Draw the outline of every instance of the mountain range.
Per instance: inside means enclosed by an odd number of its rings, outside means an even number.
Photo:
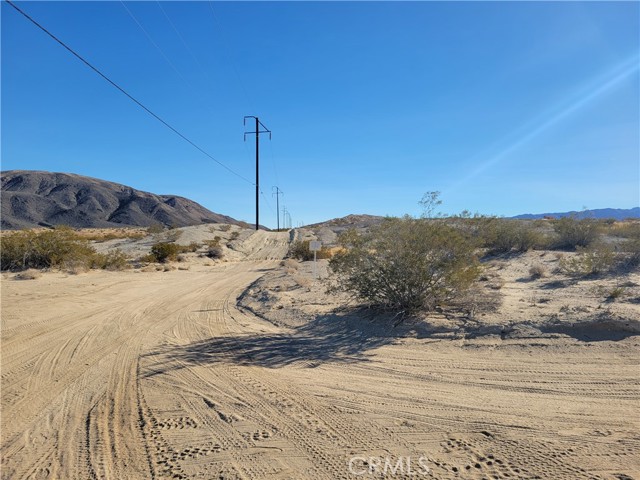
[[[67,225],[75,228],[86,227],[100,228],[130,226],[146,227],[157,224],[172,227],[177,227],[208,223],[223,223],[248,226],[245,222],[213,212],[193,201],[176,195],[159,195],[138,190],[121,184],[74,174],[37,171],[14,170],[1,172],[1,229],[16,229],[42,226]]]

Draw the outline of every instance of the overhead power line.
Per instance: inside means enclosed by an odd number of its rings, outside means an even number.
[[[3,0],[49,36],[101,77],[153,117],[203,154],[234,175],[252,185],[256,185],[253,182],[235,171],[217,159],[195,143],[148,108],[117,84],[109,78],[97,68],[66,44],[17,6],[10,0]]]

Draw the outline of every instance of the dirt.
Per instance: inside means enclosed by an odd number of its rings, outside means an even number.
[[[441,479],[640,479],[639,390],[640,317],[637,274],[625,277],[625,297],[613,303],[605,301],[604,292],[622,280],[571,282],[553,273],[554,255],[536,253],[493,261],[481,289],[500,294],[498,310],[455,312],[442,311],[395,325],[394,319],[361,311],[340,296],[326,294],[322,280],[313,278],[311,263],[281,262],[290,236],[284,233],[239,234],[226,262],[189,263],[189,270],[94,272],[78,275],[50,272],[32,280],[16,281],[4,274],[2,284],[2,474],[5,479],[234,479],[436,478]],[[547,266],[549,276],[534,280],[527,277],[530,265],[541,262]],[[320,263],[319,276],[326,276],[326,263]]]

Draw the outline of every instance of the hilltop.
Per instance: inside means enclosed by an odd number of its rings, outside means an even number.
[[[1,172],[1,193],[2,197],[1,218],[2,229],[16,229],[42,226],[67,225],[77,228],[100,228],[130,226],[147,227],[156,224],[167,226],[179,227],[207,223],[223,223],[244,226],[248,225],[231,217],[216,213],[189,199],[174,195],[160,195],[142,191],[117,183],[69,173],[56,173],[41,171],[14,170]]]

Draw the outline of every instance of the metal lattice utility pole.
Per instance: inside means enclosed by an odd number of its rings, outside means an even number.
[[[279,216],[280,216],[279,207],[279,196],[285,194],[276,186],[275,186],[271,188],[276,190],[271,194],[276,196],[276,200],[277,204],[276,208],[277,216],[277,228],[278,232],[280,229]]]
[[[269,139],[271,139],[271,131],[267,129],[267,127],[262,124],[257,116],[245,116],[243,122],[244,125],[246,125],[246,118],[255,118],[255,132],[244,132],[244,139],[246,142],[246,134],[255,134],[256,138],[256,179],[255,184],[256,190],[255,194],[256,206],[256,230],[260,229],[259,228],[259,196],[260,192],[259,185],[259,133],[269,133]],[[259,130],[261,125],[265,130]]]

